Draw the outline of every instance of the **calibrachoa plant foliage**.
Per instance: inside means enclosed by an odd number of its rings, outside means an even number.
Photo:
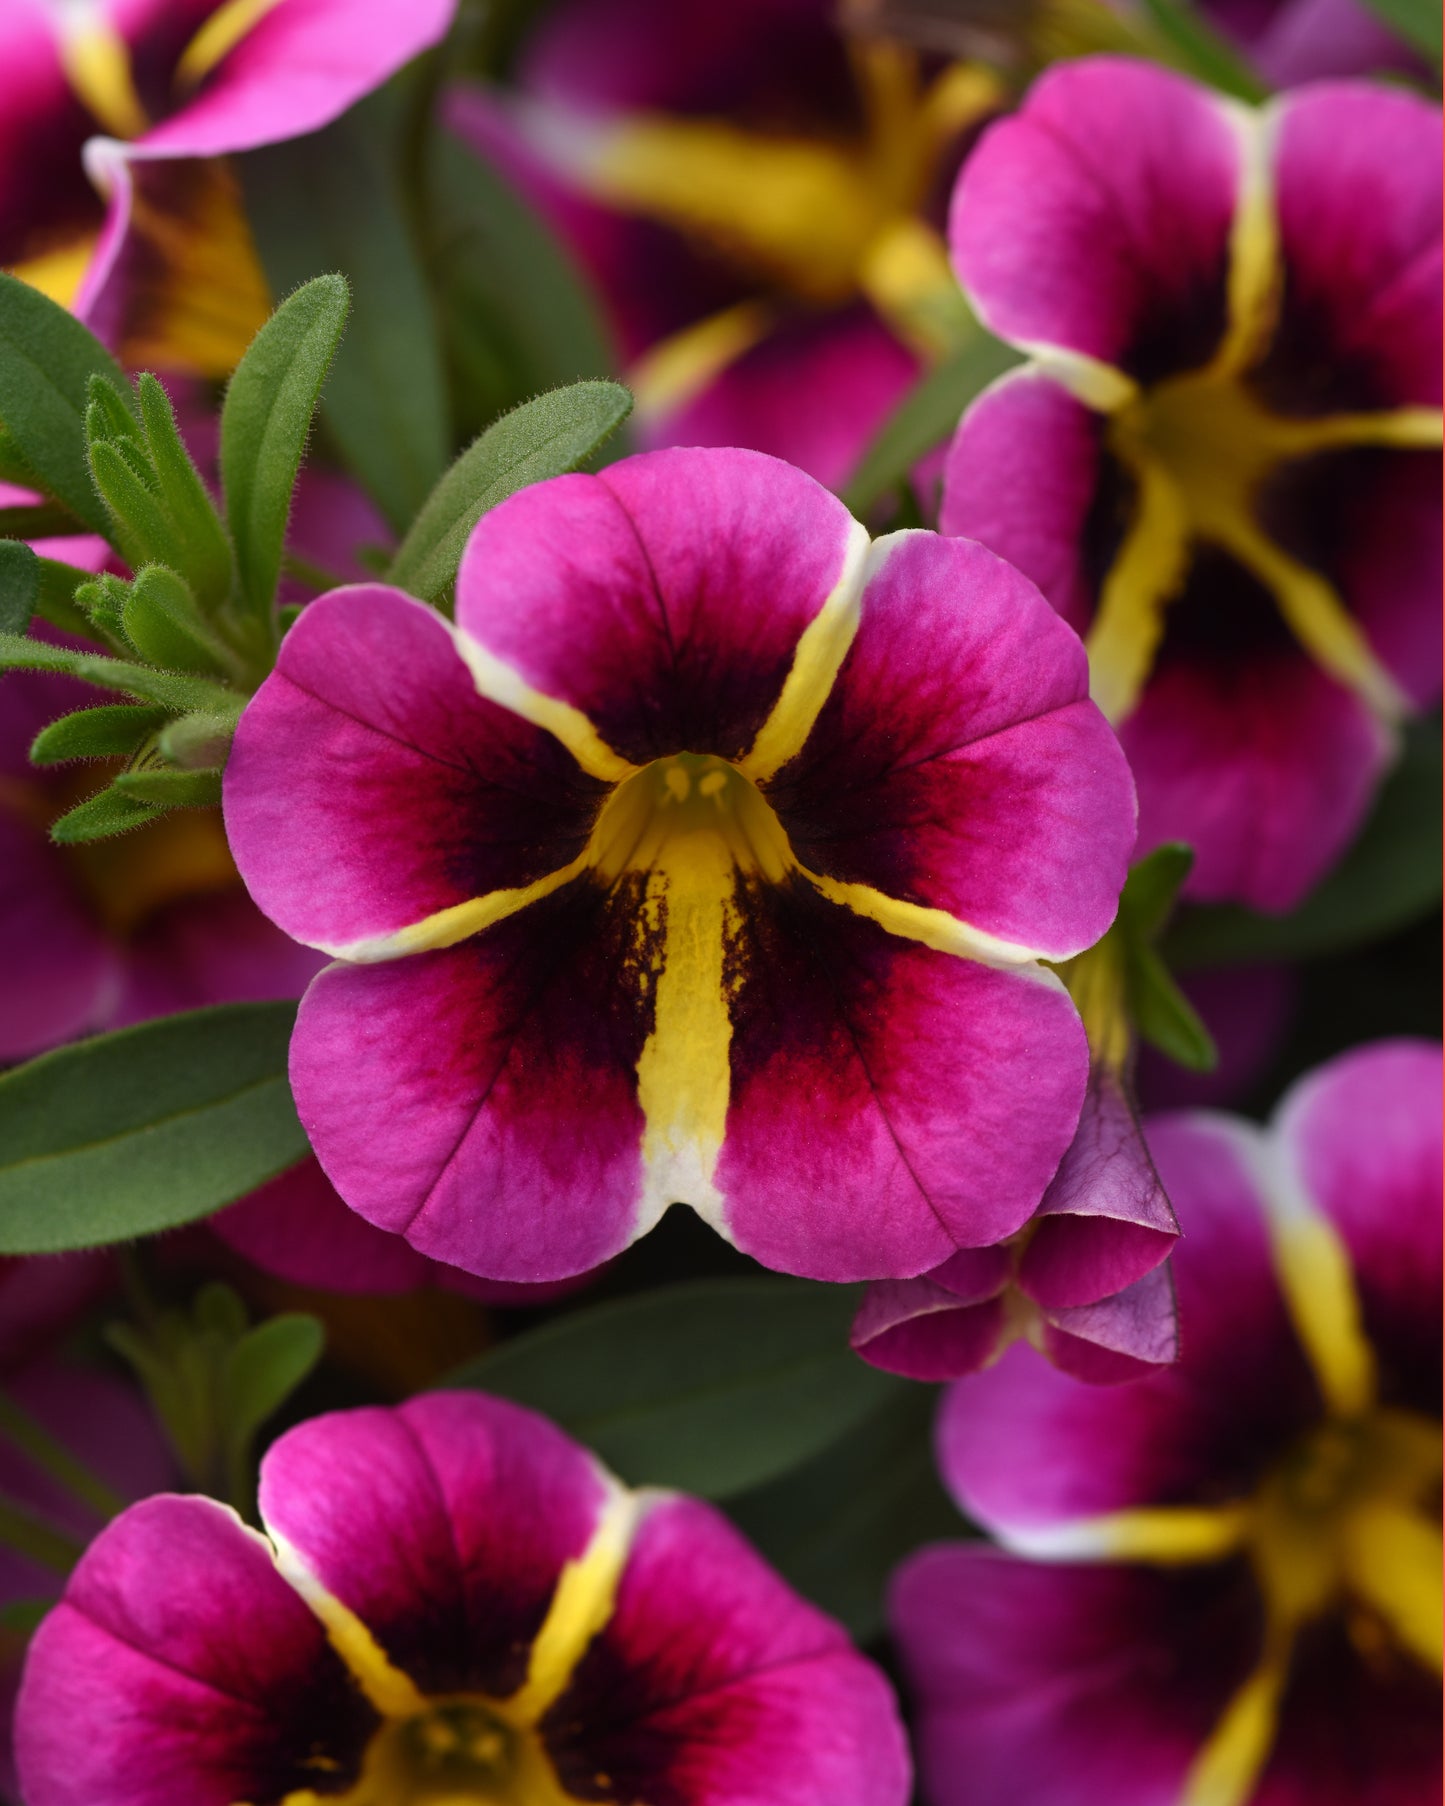
[[[1440,1052],[1441,27],[1425,0],[496,0],[21,0],[0,9],[0,1022],[0,1803],[53,1806],[1434,1806],[1441,1793]]]

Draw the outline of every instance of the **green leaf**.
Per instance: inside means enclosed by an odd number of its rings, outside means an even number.
[[[620,364],[587,277],[539,216],[493,169],[446,133],[432,133],[427,170],[427,272],[441,312],[452,389],[463,430],[475,432],[499,413],[533,394],[582,379],[607,377]]]
[[[316,405],[348,315],[348,285],[340,275],[326,275],[307,283],[283,302],[254,339],[232,377],[222,410],[220,448],[221,477],[243,599],[254,614],[268,618],[273,604],[293,489]]]
[[[224,651],[206,626],[189,585],[175,571],[163,565],[148,565],[138,571],[124,606],[123,625],[126,637],[141,655],[158,666],[224,675],[227,661]]]
[[[52,823],[49,830],[51,839],[61,845],[78,844],[111,837],[129,831],[157,818],[164,810],[124,795],[113,787],[108,787],[69,810]]]
[[[91,375],[102,374],[129,392],[122,371],[105,347],[72,314],[17,277],[0,272],[0,416],[8,439],[49,496],[56,498],[91,530],[110,536],[109,515],[92,486],[87,456],[84,421]]]
[[[930,1425],[938,1400],[937,1388],[897,1381],[895,1391],[864,1421],[817,1456],[770,1484],[729,1501],[728,1513],[796,1589],[844,1623],[857,1641],[868,1642],[884,1632],[883,1604],[887,1584],[899,1561],[923,1544],[970,1533],[937,1479]]]
[[[231,1349],[222,1372],[222,1416],[228,1440],[238,1460],[245,1461],[257,1430],[279,1409],[316,1366],[324,1349],[325,1335],[319,1319],[306,1313],[288,1313],[271,1318],[243,1335]]]
[[[1125,970],[1129,1012],[1140,1035],[1176,1063],[1194,1071],[1211,1072],[1218,1063],[1218,1053],[1210,1033],[1178,987],[1157,950],[1136,937],[1125,942]]]
[[[158,499],[135,466],[140,461],[137,453],[124,449],[127,442],[97,440],[90,443],[90,462],[95,485],[111,514],[107,535],[132,567],[174,556],[166,519]]]
[[[223,718],[203,713],[195,713],[170,721],[158,734],[158,750],[167,760],[184,770],[201,770],[224,767],[236,725],[234,718]]]
[[[1022,354],[980,329],[944,364],[926,373],[884,424],[840,494],[852,513],[864,515],[888,492],[903,483],[920,458],[953,435],[965,409],[985,387],[1022,361]]]
[[[764,1278],[688,1282],[583,1309],[514,1339],[449,1376],[447,1383],[499,1394],[547,1413],[594,1450],[629,1482],[669,1485],[709,1497],[725,1497],[785,1472],[851,1429],[898,1382],[856,1359],[846,1338],[858,1302],[855,1288]]]
[[[1151,943],[1161,932],[1176,904],[1179,891],[1194,864],[1194,850],[1186,842],[1163,843],[1130,868],[1120,900],[1120,915],[1132,933]]]
[[[56,504],[42,503],[0,509],[0,538],[26,540],[79,534],[88,530],[86,523],[77,519],[68,509]]]
[[[1442,54],[1442,15],[1439,0],[1364,0],[1373,12],[1408,42],[1427,55],[1438,68]]]
[[[207,609],[220,605],[227,596],[231,578],[232,555],[229,540],[208,491],[181,438],[169,398],[159,381],[148,372],[138,378],[139,403],[160,495],[170,523],[175,550],[175,565]]]
[[[162,808],[219,806],[222,798],[222,773],[219,768],[187,770],[155,768],[120,773],[114,781],[114,788],[124,796]]]
[[[338,452],[398,533],[411,519],[446,466],[451,439],[447,395],[433,304],[410,229],[397,172],[395,98],[383,92],[364,102],[323,131],[250,153],[240,165],[252,225],[268,278],[279,293],[322,269],[340,270],[349,280],[355,301],[347,335],[327,387],[322,419]]]
[[[632,396],[620,383],[590,380],[552,391],[518,407],[488,428],[451,466],[432,493],[396,555],[386,579],[426,601],[439,601],[453,585],[468,536],[483,514],[530,483],[576,469],[616,430],[631,410]]]
[[[1205,22],[1188,0],[1143,0],[1143,9],[1158,38],[1160,54],[1173,65],[1222,92],[1254,105],[1268,99],[1269,89],[1222,36]]]
[[[76,759],[127,755],[165,723],[168,711],[156,705],[109,704],[84,709],[57,719],[38,734],[29,751],[33,765],[57,764]]]
[[[1284,916],[1268,916],[1237,907],[1195,907],[1184,912],[1168,934],[1164,949],[1170,965],[1178,970],[1220,964],[1326,957],[1387,936],[1438,909],[1442,891],[1441,787],[1442,771],[1439,721],[1425,720],[1410,724],[1403,737],[1401,757],[1383,785],[1373,813],[1353,847],[1299,908]]]
[[[39,560],[29,546],[17,541],[0,541],[0,632],[24,635],[37,608],[41,584]]]
[[[92,580],[91,573],[56,560],[40,558],[40,588],[35,612],[53,626],[82,638],[94,636],[94,629],[83,611],[75,605],[74,597],[77,587]]]
[[[112,658],[99,653],[80,652],[15,635],[0,633],[0,668],[35,669],[62,672],[97,686],[167,705],[178,712],[205,711],[232,718],[238,717],[246,698],[204,678],[179,674]]]
[[[62,1048],[0,1076],[0,1253],[29,1254],[105,1245],[192,1222],[239,1198],[303,1158],[308,1151],[286,1080],[287,1049],[296,1006],[290,1003],[229,1005],[171,1016]]]

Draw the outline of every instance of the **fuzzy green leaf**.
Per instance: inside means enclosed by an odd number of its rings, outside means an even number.
[[[41,573],[39,561],[31,548],[19,541],[0,540],[0,631],[18,635],[25,635],[37,607],[41,585]]]
[[[0,633],[0,668],[35,669],[62,672],[100,687],[169,706],[179,713],[201,710],[232,718],[238,717],[246,698],[200,677],[190,676],[107,657],[103,654],[77,651],[10,634]]]
[[[224,766],[236,726],[235,718],[224,718],[205,713],[194,713],[169,722],[159,733],[157,742],[160,753],[173,764],[185,770],[197,770]]]
[[[631,410],[632,396],[620,383],[591,380],[549,392],[513,410],[488,428],[452,465],[432,493],[394,559],[387,580],[426,601],[439,601],[453,585],[468,536],[482,515],[515,492],[532,483],[576,469],[617,429]]]
[[[173,570],[163,565],[150,565],[138,571],[124,606],[123,625],[126,637],[142,656],[160,667],[224,674],[225,653],[209,632],[188,584]]]
[[[50,825],[50,839],[61,845],[81,844],[126,833],[157,818],[164,810],[123,794],[113,787],[107,787],[69,810]]]
[[[309,282],[286,299],[256,336],[230,381],[222,411],[220,457],[222,483],[243,599],[253,613],[269,618],[278,577],[293,489],[320,392],[344,328],[349,307],[348,285],[340,275],[327,275]]]
[[[75,591],[79,586],[92,580],[92,573],[56,560],[40,558],[40,587],[35,611],[41,618],[63,631],[82,638],[93,637],[93,630],[84,613],[74,602]]]
[[[124,796],[163,808],[216,806],[220,804],[222,793],[222,774],[220,769],[179,770],[158,767],[121,773],[114,779],[114,787]]]
[[[79,534],[88,530],[86,523],[79,520],[67,509],[57,504],[42,503],[0,509],[0,538],[24,540]]]
[[[287,1313],[273,1317],[243,1334],[231,1349],[220,1376],[226,1437],[239,1460],[243,1460],[257,1431],[285,1402],[314,1369],[324,1349],[325,1335],[319,1319],[304,1313]]]
[[[167,721],[167,710],[154,705],[110,704],[87,708],[60,718],[39,732],[30,749],[30,760],[37,765],[57,764],[76,759],[123,756],[131,752]]]
[[[192,1222],[248,1193],[305,1156],[308,1151],[285,1077],[294,1003],[231,1005],[176,1015],[65,1047],[0,1076],[0,1253],[44,1253],[109,1244]]]
[[[148,372],[138,378],[139,403],[161,499],[173,530],[176,549],[176,566],[207,610],[221,604],[230,587],[232,556],[226,532],[204,483],[181,438],[170,402],[160,382]]]
[[[44,490],[93,531],[109,536],[111,522],[92,485],[87,457],[84,421],[91,375],[103,374],[129,393],[122,371],[110,354],[76,317],[17,277],[0,272],[0,416],[6,435]]]

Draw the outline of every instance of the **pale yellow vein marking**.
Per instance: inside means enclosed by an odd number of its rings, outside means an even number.
[[[61,9],[56,16],[61,64],[70,89],[101,126],[122,139],[136,138],[151,124],[134,85],[129,44],[95,0],[84,0]]]
[[[279,0],[227,0],[199,28],[178,61],[174,77],[177,87],[184,89],[196,87],[262,19],[279,4]]]
[[[1388,1500],[1354,1508],[1343,1527],[1342,1567],[1347,1585],[1379,1614],[1404,1648],[1438,1676],[1442,1670],[1442,1536],[1438,1524],[1425,1522],[1418,1512]]]
[[[1117,724],[1133,710],[1148,680],[1165,630],[1166,607],[1183,586],[1191,553],[1188,509],[1174,482],[1157,463],[1143,458],[1133,462],[1138,485],[1135,516],[1103,584],[1098,608],[1086,635],[1092,698],[1111,723]]]
[[[995,1530],[995,1534],[1007,1549],[1034,1559],[1057,1561],[1129,1561],[1165,1566],[1211,1563],[1240,1549],[1246,1541],[1252,1516],[1248,1503],[1220,1507],[1166,1506],[1127,1509],[1049,1526]]]
[[[1245,1806],[1252,1796],[1275,1741],[1281,1699],[1289,1667],[1292,1637],[1285,1634],[1270,1638],[1265,1656],[1236,1692],[1188,1772],[1178,1806]]]
[[[367,1625],[322,1584],[296,1548],[275,1531],[269,1531],[278,1570],[322,1624],[330,1643],[370,1703],[384,1718],[406,1718],[426,1711],[426,1701],[412,1680],[391,1663]]]
[[[581,768],[591,776],[616,784],[639,769],[609,747],[585,715],[572,705],[537,690],[525,678],[460,628],[453,631],[457,650],[468,668],[480,695],[552,734],[571,754]]]
[[[834,879],[799,866],[796,870],[825,898],[874,922],[896,936],[919,943],[931,949],[993,967],[1020,971],[1020,975],[1033,976],[1027,968],[1052,955],[989,934],[940,909],[896,899],[866,884]]]
[[[525,886],[498,890],[459,903],[393,932],[349,943],[314,943],[322,953],[354,963],[373,963],[453,946],[555,892],[588,869],[593,862],[590,850],[586,850],[569,864]]]
[[[1228,120],[1240,152],[1239,186],[1229,239],[1227,289],[1227,326],[1224,338],[1209,366],[1210,373],[1220,377],[1244,373],[1263,355],[1274,332],[1282,287],[1282,261],[1271,166],[1274,135],[1272,123],[1252,109],[1223,99],[1217,103]]]

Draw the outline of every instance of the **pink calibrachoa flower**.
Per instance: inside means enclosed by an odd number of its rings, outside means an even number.
[[[369,0],[360,13],[354,0],[9,0],[0,11],[0,263],[75,309],[133,361],[226,375],[269,310],[269,300],[224,156],[311,133],[330,122],[445,33],[457,0]]]
[[[939,1425],[940,1464],[962,1507],[1005,1546],[940,1546],[913,1556],[894,1582],[892,1614],[920,1707],[918,1749],[931,1806],[1057,1806],[1077,1800],[1153,1806],[1430,1806],[1440,1798],[1440,1534],[1441,1056],[1436,1046],[1382,1041],[1334,1060],[1293,1087],[1268,1130],[1225,1114],[1183,1113],[1153,1120],[1149,1139],[1185,1230],[1174,1260],[1184,1340],[1178,1368],[1119,1389],[1080,1387],[1021,1349],[952,1390]]]
[[[588,1454],[545,1420],[503,1401],[455,1392],[314,1419],[283,1435],[262,1461],[260,1505],[266,1538],[207,1498],[159,1497],[127,1511],[96,1540],[32,1644],[16,1720],[20,1772],[29,1806],[422,1806],[423,1801],[531,1806],[616,1802],[618,1806],[904,1806],[909,1762],[889,1686],[837,1625],[791,1592],[715,1509],[677,1494],[627,1491]]]
[[[650,445],[743,445],[781,456],[837,487],[923,366],[951,348],[959,301],[941,234],[948,186],[966,138],[1003,99],[1003,88],[983,70],[921,59],[905,45],[845,36],[833,0],[739,0],[711,10],[660,0],[564,0],[546,10],[521,47],[510,95],[461,88],[450,97],[449,121],[461,137],[514,175],[596,279],[630,365],[640,424]]]
[[[1034,86],[1019,115],[992,127],[963,171],[950,227],[959,275],[985,323],[1032,356],[969,408],[948,459],[942,528],[983,540],[1029,575],[1087,639],[1096,698],[1118,728],[1140,784],[1141,850],[1175,837],[1196,847],[1188,893],[1277,911],[1294,905],[1353,836],[1392,751],[1391,726],[1405,709],[1439,694],[1440,127],[1438,110],[1412,94],[1354,83],[1301,88],[1253,114],[1161,68],[1101,57],[1054,69]]]
[[[1201,9],[1221,31],[1236,42],[1271,84],[1282,87],[1323,79],[1389,73],[1426,73],[1420,61],[1365,0],[1205,0]]]
[[[1029,584],[981,547],[913,531],[870,542],[839,502],[802,473],[755,452],[671,449],[531,487],[482,517],[460,566],[456,629],[415,600],[375,584],[337,591],[309,606],[240,724],[226,778],[226,829],[251,894],[283,929],[336,957],[304,997],[292,1048],[292,1084],[313,1146],[348,1204],[429,1254],[488,1277],[545,1281],[598,1264],[685,1201],[765,1265],[829,1279],[916,1273],[1013,1233],[1034,1209],[1074,1132],[1086,1082],[1085,1034],[1061,981],[1035,962],[1067,958],[1098,939],[1113,916],[1134,831],[1132,789],[1119,747],[1089,698],[1083,649]]]

